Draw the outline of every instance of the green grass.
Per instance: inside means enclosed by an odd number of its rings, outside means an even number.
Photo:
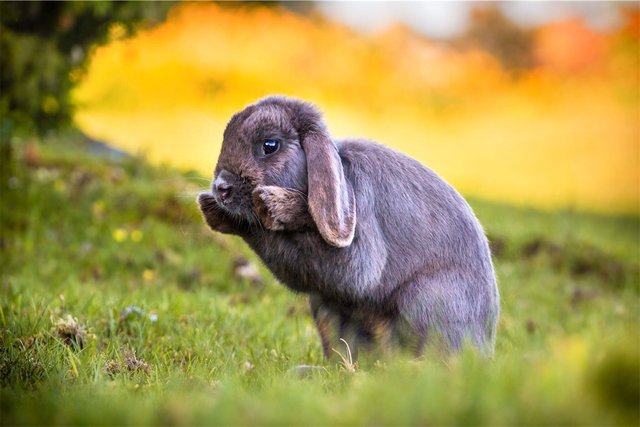
[[[352,374],[336,360],[323,361],[319,340],[309,318],[305,297],[291,294],[258,265],[261,281],[238,278],[233,269],[238,256],[259,264],[240,240],[210,233],[203,224],[194,201],[197,191],[208,186],[206,179],[164,167],[152,167],[137,158],[115,158],[93,152],[77,136],[66,136],[39,142],[14,141],[12,161],[3,157],[0,310],[0,424],[123,425],[261,424],[428,425],[475,424],[585,425],[638,424],[640,414],[639,283],[639,218],[614,218],[570,212],[543,212],[471,200],[492,241],[502,297],[502,310],[495,358],[485,361],[470,351],[445,359],[434,356],[415,361],[404,355],[364,363]],[[310,378],[300,379],[286,371],[300,363],[325,366]]]

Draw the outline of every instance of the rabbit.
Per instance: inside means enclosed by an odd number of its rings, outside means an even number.
[[[332,140],[318,108],[308,102],[282,96],[270,96],[260,100],[234,115],[227,124],[210,191],[199,193],[198,202],[205,221],[212,230],[241,236],[279,281],[293,291],[308,294],[311,312],[319,333],[324,355],[328,358],[338,339],[343,338],[354,351],[377,342],[411,347],[420,356],[430,342],[447,352],[455,353],[467,341],[485,354],[493,354],[499,310],[499,293],[487,239],[471,208],[458,192],[435,173],[414,159],[374,142],[362,139]]]

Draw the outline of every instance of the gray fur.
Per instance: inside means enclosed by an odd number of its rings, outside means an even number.
[[[222,201],[214,186],[211,193],[201,193],[198,200],[205,219],[212,229],[241,236],[281,282],[294,291],[309,294],[311,308],[327,357],[338,338],[345,337],[354,346],[374,341],[392,341],[408,335],[420,353],[424,345],[437,342],[450,352],[459,349],[465,339],[488,354],[492,351],[499,312],[499,296],[488,243],[480,225],[468,204],[450,185],[417,161],[376,143],[357,139],[331,141],[318,110],[309,104],[286,97],[268,97],[248,107],[233,117],[227,127],[215,175],[234,187],[230,196]],[[259,148],[265,138],[275,138],[282,142],[278,152],[264,157]]]

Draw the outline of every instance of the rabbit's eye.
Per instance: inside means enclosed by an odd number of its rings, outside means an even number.
[[[264,153],[264,155],[269,155],[274,153],[279,149],[280,143],[276,140],[270,139],[268,139],[262,142],[262,149]]]

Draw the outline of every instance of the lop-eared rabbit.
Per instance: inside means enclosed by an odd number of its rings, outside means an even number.
[[[381,145],[362,139],[332,140],[319,111],[311,104],[289,97],[269,96],[235,114],[227,125],[210,192],[200,193],[198,201],[207,224],[215,231],[238,235],[254,250],[277,279],[293,291],[308,294],[312,312],[327,358],[340,337],[349,342],[352,348],[377,341],[392,342],[411,346],[419,353],[432,342],[448,352],[457,351],[466,340],[487,355],[493,351],[499,308],[499,295],[487,239],[472,210],[459,193],[432,171],[415,160]]]

